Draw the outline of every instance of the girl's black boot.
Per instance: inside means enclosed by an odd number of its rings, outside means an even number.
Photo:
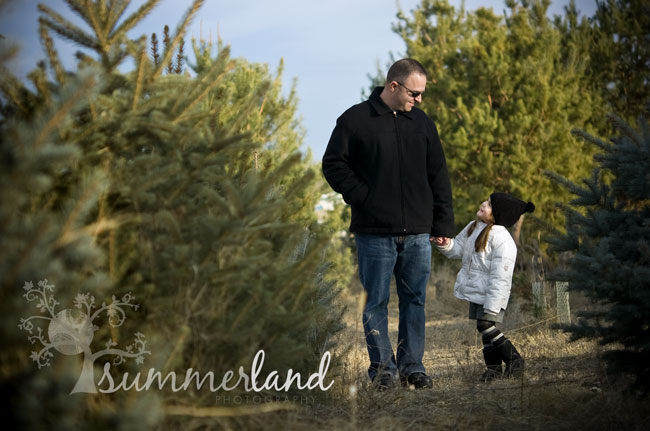
[[[507,378],[513,377],[518,378],[522,377],[524,372],[525,364],[524,360],[516,349],[509,340],[506,340],[498,346],[498,350],[502,359],[505,363],[505,369],[502,375]]]
[[[502,358],[500,352],[498,348],[492,347],[483,348],[483,354],[485,363],[487,368],[479,379],[483,382],[488,382],[502,377]]]

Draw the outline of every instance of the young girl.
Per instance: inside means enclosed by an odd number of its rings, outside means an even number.
[[[477,213],[478,219],[470,223],[453,239],[439,240],[436,244],[441,252],[449,258],[462,258],[462,267],[457,276],[454,293],[457,298],[469,301],[469,318],[477,321],[477,329],[482,335],[484,359],[487,369],[480,378],[484,381],[488,381],[501,377],[522,376],[525,362],[510,341],[495,327],[495,323],[502,322],[509,297],[517,250],[515,243],[506,228],[514,225],[524,212],[534,212],[535,206],[531,202],[527,203],[505,193],[493,193],[488,200],[482,203]],[[502,372],[502,361],[506,363]]]

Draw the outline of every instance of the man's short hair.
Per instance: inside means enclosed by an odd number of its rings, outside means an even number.
[[[405,58],[397,61],[390,67],[388,71],[386,80],[387,84],[393,81],[403,81],[407,79],[411,74],[415,73],[423,75],[428,80],[426,71],[420,62],[414,59],[409,58]]]

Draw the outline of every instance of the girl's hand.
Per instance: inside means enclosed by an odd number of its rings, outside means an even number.
[[[431,237],[430,239],[435,245],[440,247],[449,245],[450,239],[446,237]]]

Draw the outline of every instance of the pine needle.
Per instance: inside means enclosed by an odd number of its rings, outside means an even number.
[[[41,147],[51,133],[55,130],[65,117],[79,102],[79,101],[88,90],[94,86],[95,82],[94,76],[91,76],[82,81],[81,83],[56,111],[47,122],[37,137],[34,143],[34,147],[37,149]]]
[[[139,100],[141,96],[142,90],[146,67],[148,63],[147,61],[147,57],[146,38],[143,36],[140,40],[140,46],[138,62],[136,72],[136,85],[133,93],[132,110],[135,111],[137,107]]]
[[[61,85],[63,85],[65,81],[65,73],[62,66],[58,56],[58,53],[54,47],[53,41],[49,34],[48,30],[46,26],[40,23],[39,28],[40,39],[45,48],[49,61],[51,67],[55,74],[56,81]]]
[[[100,46],[98,42],[95,38],[71,23],[62,16],[53,10],[42,4],[38,4],[38,9],[43,13],[49,17],[39,17],[39,23],[48,27],[56,32],[60,35],[90,49],[100,52]]]
[[[158,4],[160,0],[148,0],[145,4],[140,7],[137,11],[132,14],[112,33],[108,39],[109,44],[113,44],[117,39],[117,38],[129,31],[132,28],[139,22],[146,17],[147,14]],[[119,4],[115,6],[119,12],[119,10],[123,11],[126,6],[123,6]]]

